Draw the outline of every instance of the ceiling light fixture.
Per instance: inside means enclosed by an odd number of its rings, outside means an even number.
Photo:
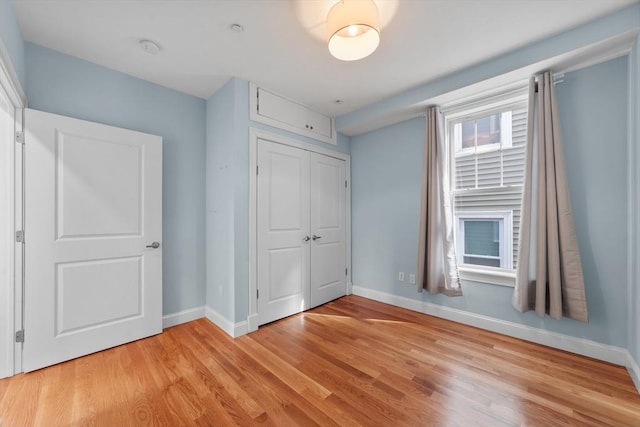
[[[140,47],[146,52],[150,54],[154,55],[159,53],[161,49],[159,45],[153,41],[146,39],[140,39],[139,42]]]
[[[378,46],[380,39],[379,28],[378,9],[373,0],[341,0],[332,7],[327,17],[328,48],[331,54],[339,60],[350,61],[358,60],[368,56],[374,52]]]

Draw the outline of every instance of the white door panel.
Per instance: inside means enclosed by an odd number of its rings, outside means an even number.
[[[56,132],[57,148],[56,176],[57,180],[56,196],[57,236],[58,240],[69,238],[106,236],[141,235],[142,219],[141,192],[142,180],[142,146],[121,143],[117,141],[101,141],[77,135],[67,134],[60,130]],[[114,165],[119,165],[115,174]]]
[[[155,334],[162,331],[162,249],[145,247],[155,241],[162,242],[162,142],[160,137],[27,109],[26,113],[25,222],[25,339],[23,351],[23,370],[29,371]]]
[[[257,258],[259,324],[265,324],[301,311],[308,307],[309,296],[309,243],[304,241],[309,229],[308,170],[309,158],[305,151],[261,140],[258,145],[258,158],[259,172],[257,180],[257,204],[258,208],[257,225]]]
[[[257,154],[259,171],[257,179],[257,276],[259,324],[264,324],[319,305],[344,295],[346,291],[346,254],[345,250],[346,228],[346,193],[345,188],[346,166],[344,161],[285,145],[259,140]]]
[[[346,166],[345,161],[311,152],[310,163],[310,184],[311,192],[310,219],[311,233],[313,237],[311,249],[311,306],[314,307],[345,295],[346,291],[346,190],[345,186],[346,174]]]

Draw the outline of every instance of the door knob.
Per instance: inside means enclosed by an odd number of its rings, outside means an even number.
[[[309,242],[307,241],[311,240],[309,236],[305,236],[302,240],[305,242]]]
[[[321,236],[318,236],[314,234],[312,238],[315,242],[316,240],[321,239]]]
[[[145,246],[148,248],[151,248],[156,249],[160,247],[160,243],[156,241],[155,241],[150,245]]]

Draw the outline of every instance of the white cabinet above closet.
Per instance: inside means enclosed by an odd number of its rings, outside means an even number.
[[[250,120],[265,124],[324,142],[336,145],[337,143],[335,127],[333,118],[314,111],[296,102],[250,83]]]

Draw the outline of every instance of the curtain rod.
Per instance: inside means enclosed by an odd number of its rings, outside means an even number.
[[[553,84],[554,86],[560,84],[564,82],[564,73],[554,73],[556,74],[552,74]],[[535,84],[535,92],[538,92],[538,81],[536,81]]]

